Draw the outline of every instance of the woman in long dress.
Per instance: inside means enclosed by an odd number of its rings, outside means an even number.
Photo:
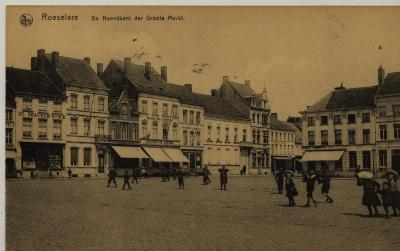
[[[370,217],[375,216],[375,218],[378,214],[378,209],[377,207],[381,205],[381,203],[377,193],[378,190],[380,190],[380,184],[373,179],[374,178],[358,178],[358,180],[357,185],[362,186],[364,191],[362,199],[362,205],[366,206],[368,208],[369,214]],[[372,209],[373,207],[374,211],[373,213]]]
[[[291,172],[287,172],[286,175],[285,186],[286,192],[286,196],[288,199],[290,208],[291,207],[296,205],[296,204],[294,200],[294,197],[298,195],[297,189],[296,189],[293,177],[293,173]]]

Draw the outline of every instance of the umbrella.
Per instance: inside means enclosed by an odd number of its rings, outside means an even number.
[[[287,169],[286,174],[289,174],[294,175],[295,174],[292,170],[288,170]]]
[[[372,172],[368,171],[364,171],[366,170],[362,171],[361,171],[356,174],[359,178],[368,179],[374,178],[372,177],[374,176]]]
[[[393,170],[388,170],[386,173],[386,175],[390,175],[391,174],[395,176],[395,177],[399,177],[399,173],[397,171]]]

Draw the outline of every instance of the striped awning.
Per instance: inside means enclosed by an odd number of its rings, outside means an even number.
[[[147,154],[139,147],[135,147],[117,146],[112,146],[112,147],[117,154],[122,158],[149,158]]]
[[[162,148],[147,147],[143,147],[144,151],[148,154],[153,161],[158,162],[172,162],[174,161],[170,158],[168,156],[162,149]]]
[[[302,162],[311,161],[339,161],[342,156],[344,152],[343,150],[339,150],[335,151],[313,151],[305,152],[301,160]]]
[[[189,161],[185,155],[184,156],[180,149],[168,148],[162,148],[163,150],[173,162],[182,162],[186,163],[189,162]]]

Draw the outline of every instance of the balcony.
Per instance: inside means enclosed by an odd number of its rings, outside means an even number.
[[[110,143],[110,135],[96,134],[95,137],[95,143]]]
[[[141,139],[140,142],[141,144],[148,145],[168,145],[179,146],[179,140],[174,140],[156,139]]]
[[[252,148],[253,147],[253,143],[251,142],[241,141],[243,142],[238,142],[239,146],[245,148]]]
[[[6,150],[15,150],[16,148],[14,144],[12,143],[6,143]]]

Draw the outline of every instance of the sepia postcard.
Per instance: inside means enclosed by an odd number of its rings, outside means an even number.
[[[400,250],[400,244],[400,28],[400,7],[324,6],[77,6],[44,6],[10,5],[5,7],[5,71],[2,88],[4,139],[2,167],[5,175],[5,234],[2,248],[6,250],[342,250]]]

